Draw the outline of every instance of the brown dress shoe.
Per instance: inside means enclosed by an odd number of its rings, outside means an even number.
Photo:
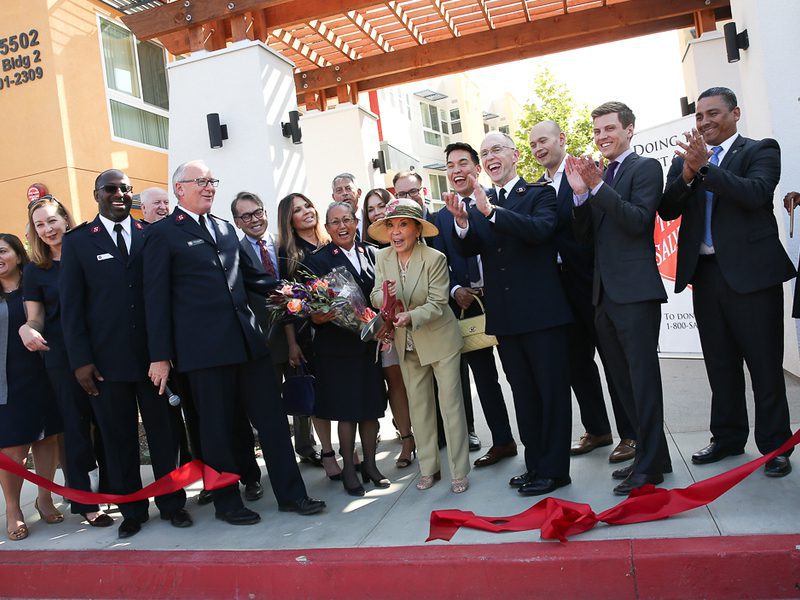
[[[636,441],[629,439],[622,439],[609,456],[609,463],[618,463],[633,459],[635,457],[636,447]]]
[[[611,445],[612,443],[612,434],[596,435],[586,432],[581,437],[578,442],[573,445],[570,450],[570,455],[579,455],[587,453],[599,447]]]
[[[485,455],[475,460],[474,465],[476,468],[490,466],[495,464],[504,458],[515,456],[517,455],[517,447],[516,443],[512,441],[511,443],[501,446],[492,446]]]

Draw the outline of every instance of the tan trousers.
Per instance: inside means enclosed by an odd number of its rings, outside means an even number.
[[[435,375],[438,386],[438,397],[446,436],[449,466],[452,480],[465,477],[470,471],[467,428],[461,389],[460,368],[460,352],[455,353],[442,360],[426,366],[421,366],[416,352],[406,352],[400,364],[409,402],[410,416],[420,463],[421,475],[432,475],[441,470],[437,431],[437,423],[433,379]]]

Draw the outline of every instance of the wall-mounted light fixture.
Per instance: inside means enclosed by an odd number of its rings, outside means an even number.
[[[746,29],[737,33],[735,22],[730,22],[725,24],[723,28],[727,55],[727,59],[729,63],[734,63],[740,61],[740,54],[739,50],[747,50],[749,47],[749,37]]]
[[[373,169],[378,169],[381,174],[385,174],[386,172],[385,154],[384,154],[383,150],[378,150],[378,158],[372,159],[372,165]]]
[[[681,97],[680,100],[681,113],[683,117],[688,116],[694,113],[696,109],[695,108],[695,102],[689,102],[687,97]]]
[[[300,115],[299,111],[294,110],[289,112],[289,122],[282,122],[281,127],[282,135],[287,138],[290,138],[294,144],[302,144],[302,132],[299,123],[299,119]]]
[[[223,144],[223,140],[228,140],[228,132],[226,124],[220,124],[220,118],[218,113],[207,114],[207,122],[210,146],[213,149],[222,148]]]

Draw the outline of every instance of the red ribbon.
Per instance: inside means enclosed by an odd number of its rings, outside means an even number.
[[[500,517],[480,516],[470,511],[452,510],[431,511],[430,530],[426,541],[437,540],[449,541],[461,526],[496,533],[508,531],[524,531],[540,529],[542,539],[558,539],[564,543],[568,537],[590,530],[599,522],[615,525],[652,521],[707,505],[729,490],[771,459],[784,453],[800,443],[800,429],[786,443],[774,451],[728,471],[685,487],[667,490],[648,484],[635,490],[630,497],[600,514],[595,514],[589,505],[548,497],[518,515]]]
[[[64,487],[33,473],[14,461],[4,453],[0,452],[0,469],[13,473],[39,486],[47,489],[73,501],[84,504],[117,504],[142,500],[175,492],[198,481],[202,478],[204,482],[204,489],[213,490],[231,485],[239,481],[240,475],[224,472],[220,473],[199,460],[194,460],[185,464],[134,493],[126,494],[104,494],[90,492]]]

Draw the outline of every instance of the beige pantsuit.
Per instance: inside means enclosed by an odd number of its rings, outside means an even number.
[[[445,430],[451,479],[464,478],[470,472],[466,419],[461,395],[460,354],[463,343],[454,314],[448,304],[449,278],[446,257],[432,248],[419,243],[413,250],[404,284],[401,277],[397,256],[393,248],[388,247],[376,252],[376,278],[371,300],[374,306],[379,308],[383,302],[382,283],[387,279],[396,281],[398,296],[411,316],[411,332],[415,351],[406,351],[406,328],[397,328],[394,342],[398,351],[403,379],[407,390],[411,418],[422,475],[432,475],[441,469],[438,444],[433,381],[435,376],[438,386],[438,397]]]

